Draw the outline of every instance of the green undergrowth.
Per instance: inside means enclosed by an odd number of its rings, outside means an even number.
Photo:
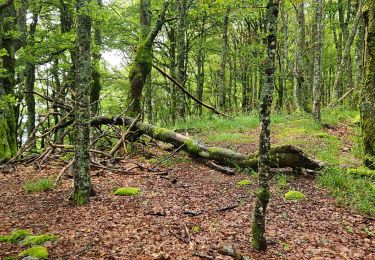
[[[28,192],[40,192],[49,191],[53,189],[54,182],[51,179],[47,178],[41,178],[39,179],[25,182],[24,186],[24,190]]]
[[[362,212],[371,216],[375,216],[375,186],[374,179],[368,176],[353,174],[353,169],[349,170],[340,169],[336,168],[328,168],[318,177],[318,181],[320,185],[328,189],[331,193],[336,199],[339,205],[346,206],[348,205]]]

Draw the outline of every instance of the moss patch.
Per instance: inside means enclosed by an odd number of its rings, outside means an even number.
[[[253,183],[252,181],[248,179],[243,179],[245,180],[242,180],[238,182],[237,181],[237,185],[242,186],[254,184]]]
[[[47,259],[48,257],[48,252],[47,248],[46,248],[42,246],[34,246],[19,253],[19,255],[20,257],[29,256],[33,258],[40,259]]]
[[[27,230],[14,230],[10,235],[0,236],[0,242],[8,242],[13,243],[13,244],[18,242],[27,236],[32,235],[31,231]]]
[[[191,230],[193,233],[197,233],[201,231],[201,227],[199,226],[193,226]]]
[[[34,235],[26,236],[24,240],[22,241],[22,245],[27,246],[42,245],[49,241],[55,241],[58,239],[57,236],[49,234],[44,234],[42,235]]]
[[[124,188],[119,188],[115,191],[114,192],[113,191],[114,195],[125,196],[132,196],[139,195],[141,193],[141,189],[140,188],[132,187],[122,187]]]
[[[305,198],[305,195],[302,193],[298,191],[288,191],[284,196],[285,199],[288,200],[300,200]]]

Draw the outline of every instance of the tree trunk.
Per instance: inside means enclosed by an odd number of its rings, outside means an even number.
[[[267,14],[266,18],[267,26],[267,49],[264,64],[264,69],[265,79],[261,97],[260,114],[261,128],[259,148],[259,165],[258,169],[259,175],[259,187],[257,193],[257,198],[254,210],[252,230],[252,245],[254,249],[263,251],[267,249],[267,244],[265,236],[265,217],[267,205],[270,197],[268,181],[270,172],[270,164],[271,159],[270,152],[270,118],[272,103],[272,95],[275,83],[275,60],[277,41],[277,24],[278,8],[279,0],[269,0],[267,6]]]
[[[315,5],[316,3],[315,12],[315,21],[316,27],[314,49],[315,47],[314,65],[314,69],[313,92],[313,116],[316,121],[320,123],[321,121],[321,108],[322,86],[322,61],[323,53],[322,55],[323,48],[322,50],[323,42],[323,33],[324,35],[323,26],[324,23],[323,18],[323,0],[316,0]]]
[[[220,100],[219,105],[222,110],[225,110],[226,94],[226,76],[225,78],[226,70],[227,55],[228,41],[228,26],[229,22],[230,6],[227,6],[226,11],[224,18],[223,28],[222,45],[222,58],[220,68]]]
[[[90,145],[90,84],[92,72],[91,55],[91,17],[81,11],[90,4],[91,0],[77,0],[77,10],[78,14],[77,25],[77,52],[76,85],[75,112],[75,161],[73,165],[74,175],[74,189],[71,197],[74,203],[78,205],[82,205],[89,202],[89,198],[93,191],[92,189],[90,175],[90,157],[89,153]]]
[[[16,121],[14,109],[13,107],[15,102],[14,89],[15,61],[15,46],[14,31],[16,31],[16,26],[15,22],[16,18],[16,12],[13,1],[10,1],[10,3],[0,10],[0,30],[2,33],[0,37],[0,49],[4,49],[6,52],[1,56],[2,62],[2,69],[4,72],[0,73],[0,163],[7,161],[13,157],[17,151]]]
[[[204,46],[206,39],[205,25],[206,23],[206,15],[205,13],[202,17],[202,21],[199,38],[199,43],[197,54],[196,62],[197,70],[197,74],[196,78],[197,82],[197,86],[196,95],[198,100],[203,101],[204,81],[205,72],[204,69],[205,55]],[[202,105],[197,103],[196,102],[195,108],[197,111],[198,116],[202,116]]]
[[[375,5],[374,1],[367,1],[363,14],[364,16],[366,36],[365,39],[365,79],[362,90],[360,112],[361,110],[362,131],[365,157],[364,161],[365,165],[375,170],[375,97],[375,48]]]
[[[193,156],[216,161],[226,166],[258,169],[258,161],[259,157],[258,153],[244,155],[229,149],[218,147],[210,147],[200,141],[192,139],[190,137],[182,135],[171,130],[146,123],[138,121],[133,126],[135,131],[140,134],[144,134],[160,141],[172,144],[177,147],[184,146],[181,148]],[[312,170],[316,170],[322,167],[321,163],[317,161],[313,158],[307,155],[303,151],[293,146],[287,145],[272,148],[270,151],[270,166],[276,168],[284,168],[288,167],[295,168],[303,168]],[[114,118],[102,117],[96,117],[91,120],[91,126],[98,126],[106,124],[112,125],[129,126],[133,125],[134,119],[129,117],[118,117]],[[71,125],[74,121],[70,121],[59,127],[62,128]]]

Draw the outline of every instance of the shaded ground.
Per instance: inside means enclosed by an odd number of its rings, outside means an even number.
[[[246,175],[226,176],[195,162],[181,162],[169,168],[167,178],[144,172],[136,172],[137,176],[111,172],[107,170],[93,171],[93,183],[97,194],[88,205],[78,208],[71,205],[67,199],[72,188],[72,180],[66,179],[56,191],[36,194],[27,194],[22,189],[24,181],[38,177],[32,174],[33,169],[20,167],[15,174],[0,174],[0,235],[8,233],[14,228],[31,230],[35,233],[52,233],[59,236],[59,241],[47,245],[51,259],[200,259],[192,256],[196,252],[202,254],[214,256],[218,259],[231,259],[218,254],[218,249],[225,244],[232,244],[242,253],[256,259],[375,259],[375,240],[368,234],[375,229],[374,221],[345,208],[336,207],[333,199],[315,185],[313,179],[306,177],[297,177],[290,180],[289,186],[306,194],[307,198],[299,202],[287,202],[282,198],[287,189],[281,189],[273,180],[272,189],[272,197],[267,214],[267,236],[270,242],[268,252],[260,254],[250,248],[252,215],[254,200],[255,184],[245,187],[238,187],[237,182],[245,178],[254,179]],[[134,186],[142,188],[142,195],[135,197],[117,197],[112,194],[113,189],[123,186]],[[19,246],[0,243],[0,256],[16,255],[20,250]],[[37,176],[56,175],[62,167],[50,165]],[[216,210],[239,203],[238,207],[220,213]],[[204,212],[197,216],[187,216],[184,211]],[[123,161],[122,167],[127,168],[133,165]]]

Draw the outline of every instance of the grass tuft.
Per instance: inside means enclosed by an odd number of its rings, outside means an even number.
[[[24,190],[28,192],[40,192],[49,191],[53,189],[53,186],[54,182],[50,179],[46,178],[42,178],[34,181],[27,181],[24,185]]]

